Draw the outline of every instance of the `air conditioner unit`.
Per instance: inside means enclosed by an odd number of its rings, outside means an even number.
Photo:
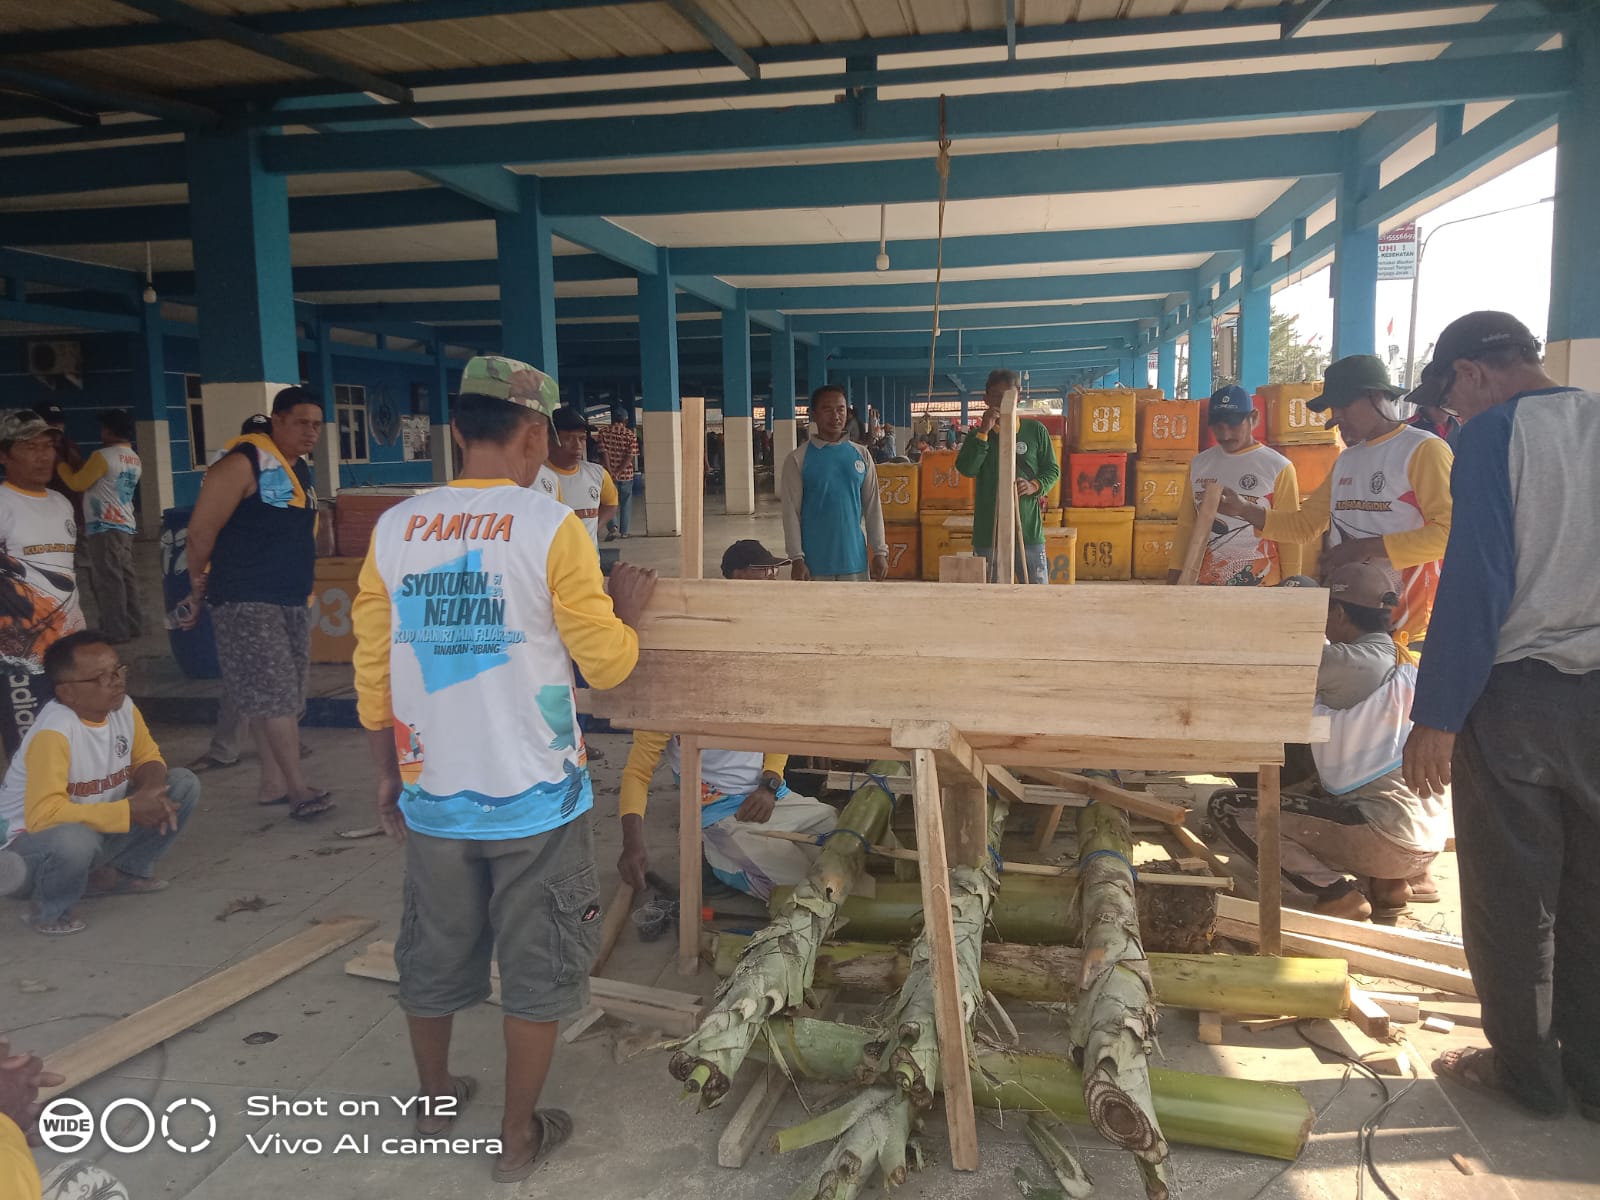
[[[29,373],[53,389],[58,379],[66,379],[78,388],[82,388],[82,348],[78,341],[32,341],[27,346],[28,367]]]

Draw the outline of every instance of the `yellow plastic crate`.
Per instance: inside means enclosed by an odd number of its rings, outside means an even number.
[[[1069,407],[1069,432],[1072,449],[1077,451],[1130,452],[1136,451],[1137,402],[1138,394],[1131,388],[1089,390],[1076,393]]]
[[[877,473],[883,518],[887,522],[914,522],[918,519],[919,497],[919,467],[915,464],[884,463],[877,466]]]
[[[920,546],[922,573],[922,580],[938,581],[940,556],[972,553],[972,515],[938,511],[922,514]]]
[[[1081,581],[1126,580],[1132,578],[1132,548],[1135,511],[1132,507],[1112,508],[1070,508],[1066,510],[1067,527],[1076,530],[1077,536],[1075,556],[1077,579]]]
[[[1045,532],[1045,542],[1046,558],[1049,570],[1049,583],[1054,584],[1072,584],[1076,582],[1076,566],[1077,530],[1069,527],[1046,527]]]
[[[1131,488],[1131,494],[1134,504],[1136,520],[1176,521],[1185,498],[1188,469],[1187,463],[1148,460],[1141,455],[1135,466],[1135,480]]]
[[[1163,579],[1167,576],[1178,526],[1175,520],[1136,520],[1133,526],[1133,578],[1142,580]]]
[[[1321,385],[1316,383],[1270,385],[1260,388],[1257,393],[1264,402],[1266,410],[1267,442],[1276,445],[1321,445],[1334,443],[1337,434],[1324,426],[1328,415],[1311,411],[1307,403],[1321,393]]]

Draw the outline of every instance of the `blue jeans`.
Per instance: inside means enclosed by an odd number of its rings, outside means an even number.
[[[1041,544],[1019,546],[1015,569],[1017,581],[1041,585],[1049,583],[1049,568],[1045,545]],[[989,582],[996,582],[997,575],[992,548],[984,548],[974,551],[989,563]]]
[[[618,481],[616,485],[618,490],[618,509],[608,527],[608,532],[619,532],[625,536],[629,535],[631,522],[631,507],[633,499],[635,480]]]
[[[170,798],[177,810],[178,830],[162,834],[152,827],[132,825],[126,834],[103,834],[81,823],[64,823],[36,833],[22,832],[10,846],[27,864],[31,876],[33,897],[40,909],[40,920],[48,922],[62,918],[82,897],[92,870],[108,864],[127,875],[151,879],[157,861],[168,851],[198,802],[201,787],[196,776],[186,768],[169,769],[167,783]]]

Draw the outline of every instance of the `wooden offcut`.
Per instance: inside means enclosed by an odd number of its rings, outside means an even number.
[[[1291,953],[1345,960],[1351,970],[1378,977],[1405,981],[1456,994],[1477,997],[1469,972],[1441,966],[1381,950],[1360,947],[1324,938],[1286,931],[1282,936],[1282,949]],[[1219,916],[1216,922],[1216,932],[1220,935],[1249,943],[1258,942],[1259,932],[1255,923]],[[1231,898],[1218,897],[1220,903]]]
[[[1214,480],[1205,484],[1188,545],[1185,549],[1185,557],[1178,581],[1179,585],[1188,586],[1196,584],[1212,534],[1212,525],[1216,519],[1221,497],[1221,484]]]
[[[372,930],[377,922],[363,917],[345,916],[325,920],[190,986],[165,999],[117,1021],[49,1055],[44,1069],[66,1077],[62,1085],[41,1089],[40,1098],[46,1100],[82,1084],[283,979]]]
[[[1464,947],[1459,941],[1448,939],[1423,931],[1355,921],[1287,908],[1283,913],[1283,929],[1287,932],[1322,938],[1354,946],[1379,950],[1461,970],[1468,968]],[[1258,919],[1258,907],[1254,901],[1223,896],[1218,903],[1218,917],[1254,924]]]
[[[939,558],[939,583],[965,583],[982,584],[987,582],[987,561],[979,556],[967,554],[968,555],[944,555]]]

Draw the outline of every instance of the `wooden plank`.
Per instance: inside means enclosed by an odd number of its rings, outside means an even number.
[[[1282,955],[1282,887],[1280,873],[1281,845],[1280,770],[1277,764],[1263,764],[1258,774],[1257,789],[1257,860],[1259,900],[1258,908],[1259,948],[1263,955]]]
[[[891,723],[890,743],[900,750],[932,749],[940,758],[975,783],[994,790],[1011,802],[1026,802],[1026,788],[1010,771],[989,767],[957,728],[950,721],[928,720],[916,721],[896,720]]]
[[[1178,582],[1182,586],[1196,585],[1212,532],[1212,526],[1216,518],[1221,496],[1221,484],[1215,480],[1204,485],[1189,543],[1186,548],[1184,562]]]
[[[1001,399],[998,422],[991,438],[991,448],[998,453],[993,537],[990,544],[993,548],[996,582],[1003,585],[1016,584],[1015,557],[1018,551],[1017,526],[1016,404],[1018,395],[1015,389],[1008,389]]]
[[[776,1066],[766,1064],[755,1082],[745,1095],[719,1139],[717,1153],[718,1165],[727,1168],[743,1168],[785,1094],[786,1080]]]
[[[1162,800],[1151,795],[1122,788],[1105,780],[1064,771],[1041,769],[1025,770],[1026,775],[1068,790],[1086,793],[1096,801],[1167,825],[1182,824],[1190,811],[1186,806]]]
[[[1174,824],[1166,828],[1179,844],[1205,861],[1216,875],[1231,879],[1232,875],[1219,857],[1207,846],[1205,842],[1183,824]]]
[[[563,1043],[570,1044],[576,1041],[607,1015],[605,1009],[597,1005],[591,1004],[578,1014],[560,1034]]]
[[[1347,1005],[1346,1018],[1370,1037],[1381,1039],[1389,1037],[1391,1019],[1388,1011],[1370,995],[1352,982],[1347,987]]]
[[[977,555],[945,555],[940,557],[939,570],[939,583],[983,584],[987,582],[987,561]]]
[[[1283,932],[1282,949],[1297,954],[1344,960],[1353,972],[1418,984],[1446,992],[1477,997],[1469,972],[1369,948],[1355,946],[1318,937],[1292,932]],[[1256,942],[1259,934],[1255,923],[1219,916],[1216,923],[1216,931],[1219,935],[1250,943]],[[1219,902],[1229,898],[1218,896]]]
[[[945,827],[949,861],[954,865],[979,866],[987,852],[987,797],[983,790],[975,784],[956,782],[947,784],[942,788],[943,816]]]
[[[1197,1016],[1197,1040],[1204,1045],[1221,1045],[1223,1041],[1222,1021],[1220,1012],[1210,1011],[1198,1011]]]
[[[346,915],[317,923],[152,1005],[119,1020],[48,1055],[45,1070],[65,1076],[64,1084],[40,1090],[40,1098],[47,1100],[96,1077],[281,980],[377,927],[375,920]]]
[[[1055,837],[1064,809],[1057,807],[1040,813],[1036,819],[1034,829],[1030,835],[1029,846],[1033,851],[1042,853]]]
[[[983,587],[950,588],[935,582],[903,581],[888,589],[862,589],[853,583],[776,581],[764,586],[761,605],[750,604],[748,585],[740,581],[660,579],[638,627],[642,651],[717,651],[766,655],[776,646],[801,645],[818,655],[850,657],[883,652],[917,659],[1030,658],[1063,664],[1144,662],[1167,666],[1195,663],[1227,666],[1318,665],[1324,638],[1326,602],[1314,589],[1204,588],[1179,593],[1163,587],[1049,587],[999,593]],[[929,637],[928,630],[982,630],[981,643],[964,637]],[[1221,639],[1218,628],[1249,628],[1249,639]],[[1091,688],[1101,685],[1092,677],[1079,682]]]
[[[679,872],[679,941],[678,972],[686,977],[698,974],[702,900],[701,767],[701,740],[692,736],[680,735]]]
[[[634,894],[634,889],[626,883],[619,883],[605,914],[600,947],[591,969],[593,975],[601,974],[625,927],[629,922]]]
[[[970,1059],[967,1032],[959,994],[949,880],[935,751],[920,748],[912,755],[918,847],[922,859],[919,873],[935,1003],[935,1018],[953,1168],[970,1172],[979,1166],[975,1109],[970,1080]]]
[[[1383,1009],[1394,1023],[1405,1024],[1416,1024],[1421,1021],[1420,998],[1414,995],[1379,992],[1367,992],[1366,995]]]
[[[1464,947],[1457,941],[1441,938],[1423,931],[1359,922],[1286,908],[1283,912],[1284,931],[1318,937],[1355,946],[1375,949],[1465,971],[1468,967]],[[1230,897],[1219,898],[1218,916],[1254,924],[1258,923],[1258,909],[1254,901]]]
[[[679,578],[683,580],[703,580],[703,559],[705,471],[705,401],[703,397],[681,397],[682,476],[681,533]]]

